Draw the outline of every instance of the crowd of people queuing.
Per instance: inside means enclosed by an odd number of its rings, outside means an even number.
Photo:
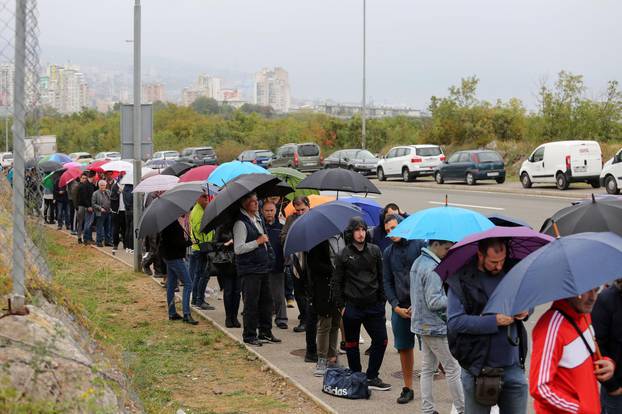
[[[380,224],[370,229],[362,218],[353,218],[344,233],[322,242],[307,252],[284,256],[283,249],[291,224],[310,209],[309,200],[303,196],[293,199],[294,214],[284,218],[284,198],[272,197],[260,200],[254,193],[242,198],[236,220],[207,233],[200,231],[203,213],[210,200],[207,193],[200,196],[192,210],[159,233],[144,239],[143,272],[165,278],[169,319],[196,325],[191,313],[191,305],[207,311],[215,308],[206,301],[206,289],[211,276],[217,277],[225,309],[225,326],[243,329],[243,342],[258,347],[281,342],[273,329],[290,329],[290,319],[295,319],[293,330],[306,336],[305,361],[315,363],[312,374],[321,377],[329,367],[341,367],[340,355],[345,353],[349,369],[362,372],[360,342],[362,326],[371,339],[366,372],[369,389],[388,391],[393,388],[378,376],[388,345],[386,306],[390,306],[394,348],[398,351],[404,380],[396,403],[405,404],[415,399],[413,368],[416,348],[421,359],[420,389],[421,411],[427,414],[436,413],[433,377],[443,371],[453,405],[458,413],[488,413],[495,403],[503,414],[527,413],[528,394],[532,395],[537,413],[622,413],[622,278],[604,288],[554,302],[537,323],[532,333],[531,360],[526,373],[529,337],[523,323],[534,313],[532,308],[515,315],[481,314],[492,292],[516,261],[509,258],[506,239],[484,239],[479,243],[476,257],[444,283],[434,270],[455,243],[445,240],[411,240],[386,236],[408,215],[392,202],[381,211]],[[43,213],[47,222],[67,229],[77,236],[78,243],[93,244],[92,229],[95,222],[97,245],[132,250],[132,185],[121,186],[111,174],[97,181],[86,172],[78,180],[43,195]],[[183,283],[181,316],[176,309],[174,292]],[[147,205],[160,194],[154,192],[144,199]],[[290,313],[295,301],[297,308],[296,319]]]

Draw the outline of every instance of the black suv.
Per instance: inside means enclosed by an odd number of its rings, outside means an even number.
[[[179,157],[178,161],[186,162],[197,166],[204,165],[217,165],[217,156],[213,148],[209,146],[204,147],[193,147],[185,148],[181,153]]]

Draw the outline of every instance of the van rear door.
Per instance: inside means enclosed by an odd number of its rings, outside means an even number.
[[[583,141],[572,146],[570,153],[570,166],[573,177],[592,176],[599,176],[602,169],[602,156],[600,147],[598,143],[594,141]]]

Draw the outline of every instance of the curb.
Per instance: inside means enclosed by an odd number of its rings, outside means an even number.
[[[312,393],[305,387],[296,380],[292,378],[256,351],[248,346],[242,341],[236,337],[203,311],[196,310],[191,307],[191,311],[209,322],[231,339],[240,345],[241,345],[249,352],[255,356],[271,370],[295,387],[322,409],[331,414],[338,414],[337,411]],[[126,266],[131,268],[133,267],[120,258],[94,245],[88,245],[103,254],[113,258]],[[161,286],[159,282],[155,277],[151,276],[152,281],[160,287]],[[181,295],[176,292],[176,296],[181,299]]]

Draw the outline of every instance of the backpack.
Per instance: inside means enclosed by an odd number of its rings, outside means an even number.
[[[345,368],[328,368],[324,375],[322,391],[325,393],[348,399],[369,399],[371,394],[367,384],[367,377],[365,373],[359,372],[353,372],[349,369]]]

